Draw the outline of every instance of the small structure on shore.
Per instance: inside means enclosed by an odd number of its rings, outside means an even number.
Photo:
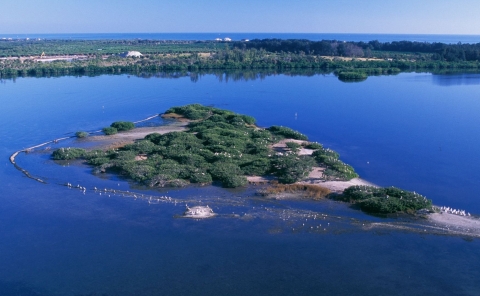
[[[124,52],[119,55],[119,56],[124,58],[129,57],[139,57],[143,56],[140,52],[136,51],[127,51],[129,52]]]
[[[191,207],[186,206],[186,209],[183,215],[184,217],[191,218],[196,218],[200,219],[204,218],[208,218],[212,217],[216,215],[211,208],[207,205],[208,206],[199,206]]]

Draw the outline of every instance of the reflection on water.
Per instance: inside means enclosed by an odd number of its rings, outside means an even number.
[[[432,80],[435,84],[443,86],[469,85],[480,85],[480,74],[478,73],[465,74],[459,73],[455,73],[457,74],[433,74],[432,76]]]

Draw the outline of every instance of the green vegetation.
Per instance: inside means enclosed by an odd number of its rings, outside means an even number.
[[[118,132],[117,128],[113,127],[106,127],[102,129],[103,133],[106,135],[113,135],[118,133]]]
[[[111,126],[112,127],[117,129],[117,131],[126,131],[131,130],[135,128],[135,126],[133,122],[119,121],[112,123]]]
[[[342,71],[338,73],[338,78],[343,81],[362,81],[367,79],[368,77],[367,73],[363,72],[344,71]]]
[[[277,176],[280,183],[290,184],[303,179],[308,176],[311,171],[313,167],[316,163],[312,157],[304,155],[300,156],[294,153],[287,153],[285,154],[277,154],[272,157],[272,169],[276,176]]]
[[[299,140],[308,140],[307,136],[304,135],[287,127],[277,126],[273,126],[267,129],[269,131],[278,136],[280,136],[284,138],[289,138]]]
[[[289,148],[291,152],[296,152],[300,150],[302,146],[299,144],[295,142],[287,142],[286,144],[287,148]]]
[[[68,160],[81,158],[94,167],[94,172],[101,173],[109,170],[123,175],[139,183],[153,187],[184,187],[191,183],[210,184],[215,181],[221,182],[223,187],[232,188],[245,186],[248,182],[246,176],[275,175],[280,183],[261,191],[260,194],[267,195],[283,193],[299,193],[312,198],[321,198],[331,193],[328,189],[314,185],[292,184],[307,177],[314,166],[325,167],[324,174],[326,180],[348,180],[358,176],[351,166],[345,164],[339,160],[339,154],[315,142],[305,142],[301,144],[291,141],[285,142],[289,151],[282,153],[275,153],[271,146],[285,138],[308,140],[305,135],[285,127],[273,126],[267,129],[255,127],[255,118],[229,111],[195,104],[170,108],[166,113],[174,113],[191,120],[186,132],[172,132],[164,134],[153,133],[140,140],[119,149],[86,151],[78,148],[61,148],[54,151],[51,157],[56,160]],[[357,204],[364,212],[385,214],[402,212],[413,213],[421,209],[430,209],[433,202],[418,194],[392,187],[386,188],[379,188],[371,186],[353,186],[346,189],[337,199]],[[124,122],[114,122],[111,127],[105,128],[103,132],[131,129],[134,123]],[[298,150],[302,147],[315,150],[311,155],[297,155]]]
[[[55,160],[70,160],[79,158],[84,157],[86,153],[86,149],[76,148],[72,148],[68,147],[70,148],[62,148],[55,150],[52,154],[52,158]]]
[[[83,131],[79,131],[75,133],[75,136],[78,138],[83,138],[88,137],[89,133]]]
[[[304,147],[307,149],[311,149],[315,150],[319,149],[323,149],[323,147],[320,143],[314,142],[309,142],[304,145]]]
[[[358,177],[358,175],[351,166],[346,164],[339,160],[339,154],[333,150],[327,149],[322,147],[314,151],[312,155],[319,164],[326,168],[324,174],[327,179],[336,180],[349,180]]]
[[[289,128],[276,126],[265,129],[254,126],[255,121],[253,117],[215,108],[194,104],[184,106],[170,108],[166,113],[174,113],[192,120],[189,124],[187,132],[172,132],[161,135],[157,133],[147,135],[144,139],[115,150],[83,152],[77,156],[85,159],[87,163],[95,167],[94,172],[114,171],[145,185],[161,187],[170,186],[182,187],[190,183],[208,184],[216,181],[221,182],[222,186],[231,188],[245,186],[247,182],[246,176],[260,176],[272,174],[282,183],[293,183],[305,178],[315,165],[326,166],[337,179],[357,175],[352,171],[346,174],[344,165],[339,167],[338,153],[335,161],[324,161],[318,156],[298,155],[294,152],[302,146],[293,142],[287,143],[292,151],[285,153],[275,153],[271,146],[283,138],[290,138],[306,140],[306,136]],[[324,151],[319,143],[306,143],[309,148]],[[60,149],[54,152],[54,159],[58,153],[66,154]],[[105,134],[111,129],[117,131],[115,127],[104,128]],[[117,128],[125,124],[116,124]]]
[[[135,40],[12,40],[0,40],[0,55],[7,59],[0,59],[0,78],[23,76],[95,75],[102,74],[116,74],[127,73],[137,75],[167,71],[183,71],[196,72],[222,70],[288,71],[304,69],[331,73],[335,71],[343,81],[365,80],[365,76],[393,74],[403,71],[437,71],[480,70],[480,44],[453,44],[406,42],[381,43],[377,41],[366,42],[340,42],[333,40],[318,41],[265,39],[247,42],[179,41]],[[142,52],[143,56],[123,58],[118,53],[134,50]],[[47,62],[39,57],[43,51],[48,59],[57,55],[63,55],[63,59]]]
[[[358,204],[363,211],[373,213],[382,213],[384,214],[401,212],[408,213],[413,213],[418,210],[423,209],[430,209],[432,205],[432,201],[416,193],[403,190],[395,187],[381,188],[370,186],[353,186],[346,189],[340,199],[357,204]]]
[[[135,128],[134,122],[118,121],[111,124],[110,127],[106,127],[102,129],[102,132],[106,135],[113,135],[118,133],[118,132],[131,130]]]

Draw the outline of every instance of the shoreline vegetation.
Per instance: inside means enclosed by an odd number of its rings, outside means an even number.
[[[395,188],[379,188],[361,180],[352,167],[340,161],[337,153],[315,142],[309,142],[306,136],[287,127],[276,126],[261,128],[255,125],[256,120],[250,116],[198,104],[169,108],[162,116],[183,123],[180,130],[172,131],[167,128],[165,133],[150,133],[144,131],[143,138],[124,145],[119,145],[105,149],[88,150],[77,148],[59,148],[52,153],[52,158],[56,160],[82,159],[94,168],[94,173],[110,172],[119,174],[140,184],[151,187],[184,187],[190,184],[206,185],[217,184],[229,188],[243,187],[250,183],[270,183],[270,186],[261,189],[257,192],[263,196],[277,198],[282,195],[294,194],[314,199],[327,197],[353,204],[365,212],[380,214],[403,213],[413,214],[422,209],[433,213],[432,201],[418,194]],[[133,127],[130,123],[117,122],[111,126]],[[328,189],[328,184],[336,183],[340,186],[333,190]],[[104,138],[119,137],[120,133],[112,136],[99,136]]]
[[[307,70],[335,74],[342,81],[362,81],[373,75],[393,75],[401,72],[424,71],[432,72],[465,71],[480,71],[480,44],[450,44],[401,41],[381,43],[377,41],[363,42],[347,42],[332,40],[315,41],[297,40],[264,39],[245,42],[187,41],[123,40],[0,40],[0,79],[28,76],[40,77],[47,76],[80,75],[122,74],[145,76],[168,71],[197,73],[221,71],[292,71]],[[141,53],[129,55],[124,53],[133,51]]]

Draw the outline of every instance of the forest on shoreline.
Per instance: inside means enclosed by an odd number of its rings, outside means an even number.
[[[362,80],[371,75],[389,75],[401,72],[422,71],[434,72],[449,71],[480,71],[480,44],[452,44],[413,42],[406,41],[381,43],[377,41],[366,42],[343,42],[332,40],[321,41],[265,39],[246,42],[128,40],[0,40],[0,78],[7,78],[23,76],[45,76],[123,74],[141,75],[166,71],[187,71],[191,72],[223,70],[283,71],[298,70],[309,70],[333,73],[345,80]],[[119,54],[129,51],[137,51],[143,54],[138,57],[123,57]]]

